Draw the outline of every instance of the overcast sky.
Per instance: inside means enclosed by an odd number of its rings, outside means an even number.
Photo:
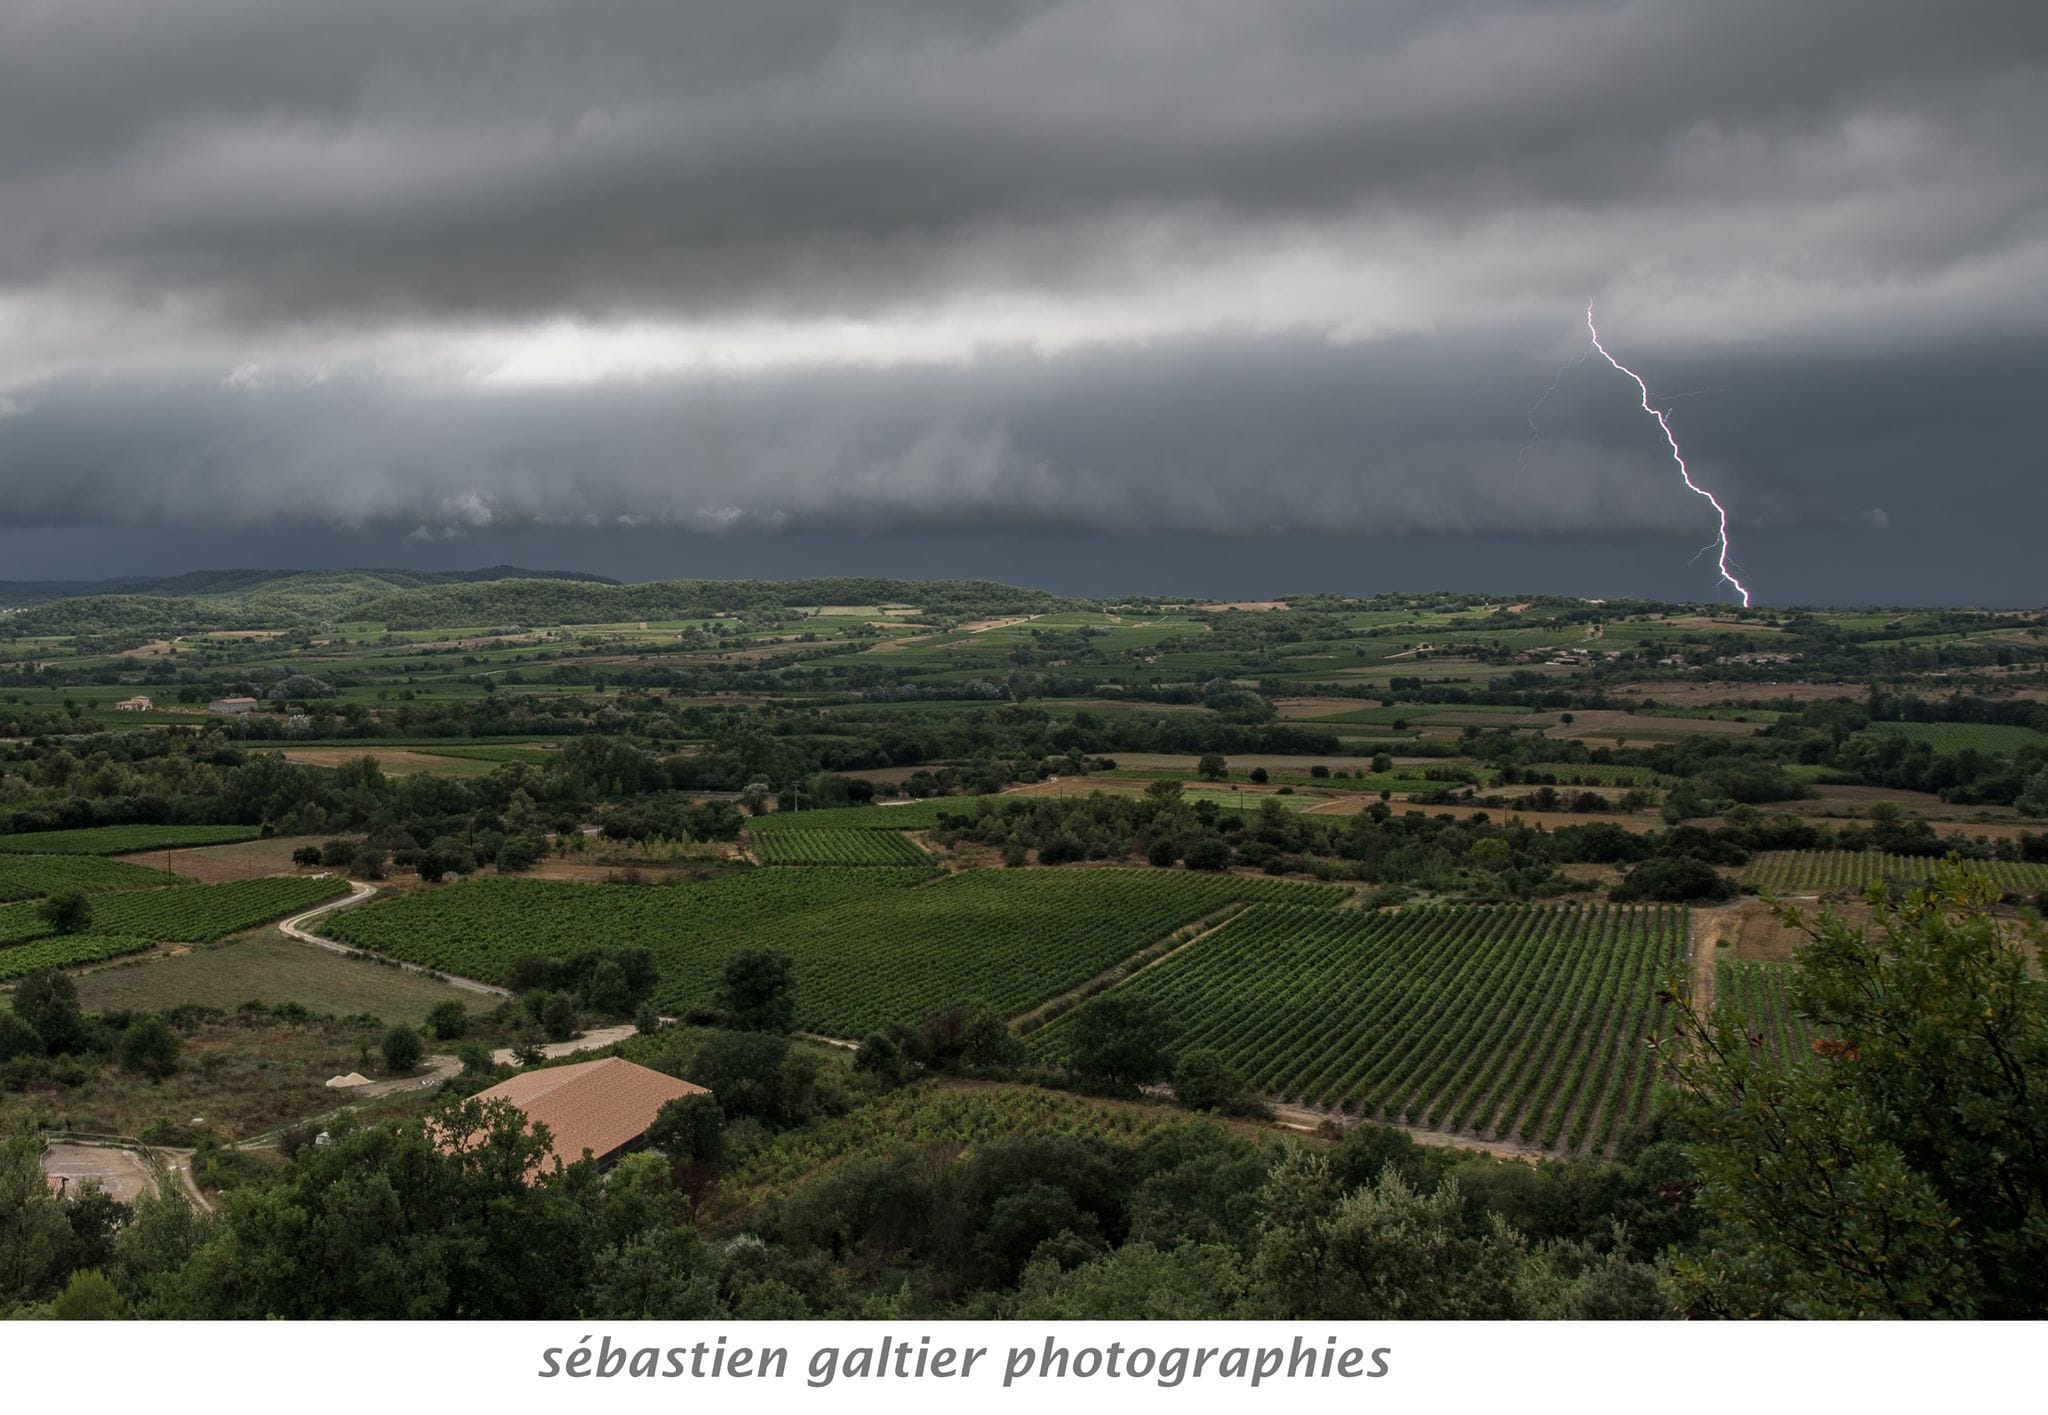
[[[2036,0],[863,0],[0,0],[0,580],[256,565],[524,563],[618,574],[983,573],[1075,591],[1481,588],[1717,598],[1713,508],[1686,490],[1632,383],[1589,352],[1583,311],[1669,412],[1697,479],[1728,508],[1736,571],[1762,602],[2047,602],[2048,473],[2036,434],[2048,349],[2048,8]]]

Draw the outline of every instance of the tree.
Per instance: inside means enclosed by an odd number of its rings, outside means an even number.
[[[1269,779],[1269,774],[1266,768],[1262,766],[1251,769],[1248,779],[1255,784],[1265,784]]]
[[[384,878],[388,856],[384,850],[372,847],[363,847],[355,851],[349,865],[349,872],[360,879],[376,880]]]
[[[914,1075],[915,1067],[896,1040],[884,1032],[875,1032],[864,1038],[855,1054],[853,1068],[857,1073],[874,1076],[884,1087],[893,1088],[903,1085]]]
[[[1989,881],[1951,859],[1929,890],[1900,896],[1875,891],[1875,927],[1855,926],[1826,911],[1814,922],[1789,909],[1780,914],[1811,940],[1796,954],[1793,998],[1798,1013],[1829,1030],[1809,1057],[1776,1061],[1730,1008],[1704,1019],[1685,1007],[1667,1052],[1682,1084],[1677,1113],[1701,1179],[1697,1201],[1710,1220],[1703,1253],[1680,1258],[1673,1291],[1692,1312],[1777,1317],[1943,1316],[2018,1319],[2048,1316],[2048,984],[2039,977],[2045,939],[2039,923],[2007,925],[1992,912],[1997,895]]]
[[[309,844],[294,848],[291,854],[291,860],[294,865],[302,867],[314,867],[321,864],[322,852],[320,846]]]
[[[1653,858],[1638,865],[1610,892],[1617,901],[1656,900],[1671,902],[1717,902],[1731,898],[1737,893],[1737,886],[1705,861],[1691,856]]]
[[[75,934],[83,932],[90,924],[93,910],[92,901],[84,891],[77,889],[55,891],[36,904],[37,914],[52,931],[61,934]]]
[[[177,1070],[181,1045],[177,1034],[161,1017],[147,1016],[136,1019],[122,1032],[117,1049],[119,1063],[124,1069],[141,1073],[153,1080],[161,1080]]]
[[[21,1056],[36,1056],[42,1053],[44,1046],[43,1040],[33,1027],[11,1010],[0,1011],[0,1063]]]
[[[380,1043],[380,1051],[385,1067],[393,1073],[409,1073],[420,1065],[425,1051],[424,1044],[418,1032],[403,1024],[396,1024],[385,1033]]]
[[[33,1131],[25,1127],[0,1136],[0,1313],[46,1296],[68,1270],[73,1237],[60,1200],[50,1193],[40,1166],[41,1141]]]
[[[579,1013],[575,995],[565,991],[555,991],[545,995],[541,1003],[538,1019],[544,1033],[550,1041],[560,1042],[569,1040],[575,1036],[578,1028]]]
[[[17,985],[13,999],[13,1012],[40,1037],[45,1051],[54,1056],[83,1049],[87,1034],[74,983],[70,977],[52,970],[28,975]]]
[[[1242,1076],[1215,1051],[1204,1048],[1183,1054],[1173,1068],[1172,1081],[1175,1097],[1191,1109],[1237,1114],[1260,1108]]]
[[[709,1094],[694,1094],[666,1101],[659,1109],[647,1132],[648,1144],[673,1160],[717,1164],[722,1159],[724,1118],[716,1097]]]
[[[1227,868],[1232,858],[1231,846],[1214,835],[1204,835],[1189,846],[1184,855],[1184,862],[1187,868],[1195,870],[1213,871]]]
[[[66,1285],[51,1304],[51,1316],[58,1320],[118,1320],[128,1316],[127,1304],[115,1284],[97,1269],[83,1268],[73,1271]]]
[[[663,1067],[711,1091],[726,1119],[754,1118],[771,1125],[795,1125],[809,1120],[816,1110],[817,1061],[811,1055],[796,1050],[785,1036],[762,1032],[717,1031],[702,1042],[684,1067]]]
[[[1169,1049],[1178,1029],[1169,1017],[1151,1001],[1113,990],[1089,1002],[1075,1013],[1072,1026],[1068,1065],[1078,1076],[1114,1089],[1129,1090],[1164,1078],[1173,1066]]]
[[[788,1032],[794,1025],[794,986],[793,960],[784,952],[751,948],[737,953],[728,961],[715,1001],[734,1027],[755,1031]]]
[[[461,1002],[451,998],[437,1003],[430,1009],[424,1020],[427,1029],[435,1039],[443,1041],[458,1040],[466,1034],[468,1026],[468,1012]]]
[[[1227,761],[1221,754],[1210,753],[1202,755],[1197,764],[1197,770],[1205,779],[1216,780],[1227,774]]]

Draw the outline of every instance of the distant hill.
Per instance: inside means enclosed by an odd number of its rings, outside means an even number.
[[[15,634],[188,633],[210,629],[285,628],[340,622],[367,622],[403,629],[611,622],[688,618],[761,609],[828,604],[909,604],[928,614],[961,617],[1049,612],[1078,603],[1049,593],[976,580],[907,580],[847,576],[802,580],[676,580],[627,585],[598,576],[492,567],[467,573],[370,570],[322,572],[206,571],[173,577],[93,582],[0,582],[0,606],[20,608],[0,621],[0,628]]]
[[[3,623],[19,632],[90,633],[149,628],[183,632],[203,628],[287,627],[351,617],[360,605],[395,593],[444,586],[466,586],[512,579],[532,583],[581,582],[612,586],[619,583],[599,576],[499,566],[470,571],[438,572],[386,569],[307,572],[251,569],[200,571],[168,577],[129,577],[87,582],[0,582],[0,608],[22,609]]]

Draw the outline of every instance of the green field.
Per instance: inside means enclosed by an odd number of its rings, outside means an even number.
[[[764,864],[803,866],[927,866],[932,862],[926,852],[899,832],[844,828],[788,829],[766,832],[756,837],[755,850]]]
[[[1880,881],[1911,887],[1928,883],[1943,863],[1941,857],[1896,855],[1872,851],[1828,851],[1768,851],[1755,856],[1747,870],[1748,881],[1766,893],[1860,891]],[[2048,864],[1992,860],[1965,862],[1969,870],[1984,873],[2001,892],[2029,894],[2048,888]]]
[[[892,804],[773,812],[747,820],[747,829],[754,834],[784,830],[865,829],[901,831],[932,828],[938,824],[940,813],[974,814],[983,798],[955,796]]]
[[[1811,1056],[1813,1043],[1825,1034],[1823,1029],[1797,1013],[1788,994],[1793,972],[1791,965],[1759,962],[1725,961],[1718,963],[1718,1011],[1731,1018],[1741,1018],[1745,1031],[1781,1065],[1792,1064]]]
[[[167,884],[165,871],[87,855],[58,855],[36,856],[0,853],[0,903],[31,899],[73,888],[89,892],[158,887]]]
[[[452,1000],[473,1008],[489,1004],[472,993],[421,974],[339,954],[285,938],[257,936],[200,948],[186,954],[91,972],[76,980],[81,1004],[86,1011],[131,1010],[161,1011],[186,1004],[231,1011],[246,1002],[297,1004],[314,1013],[334,1016],[371,1015],[387,1023],[419,1024],[436,1003]]]
[[[349,911],[326,926],[334,938],[454,974],[502,983],[513,961],[527,953],[563,954],[608,943],[644,945],[655,953],[662,973],[658,1000],[671,1011],[708,1005],[726,959],[743,948],[781,948],[795,961],[798,1024],[805,1030],[852,1038],[890,1021],[910,1021],[976,998],[1012,1015],[1079,985],[1174,931],[1235,902],[1279,898],[1334,904],[1340,891],[1273,880],[1166,870],[975,870],[920,885],[921,871],[772,869],[681,886],[638,887],[481,880]]]
[[[268,922],[347,892],[348,884],[336,877],[277,876],[223,883],[105,894],[93,900],[89,929],[92,934],[137,937],[159,942],[201,943]],[[52,933],[35,903],[25,902],[0,907],[0,946],[44,938]]]
[[[1686,913],[1678,908],[1442,907],[1368,913],[1262,905],[1123,986],[1165,1007],[1182,1025],[1182,1049],[1214,1048],[1260,1090],[1287,1100],[1401,1122],[1575,1150],[1606,1148],[1647,1111],[1654,1071],[1647,1039],[1658,1026],[1657,988],[1685,959]],[[1064,1054],[1070,1023],[1046,1027],[1032,1041],[1039,1054],[1055,1061]]]
[[[2048,748],[2048,734],[2024,726],[1960,722],[1911,722],[1882,721],[1870,723],[1869,731],[1926,743],[1941,753],[1953,753],[1968,749],[1996,756],[2006,755],[2027,748]]]
[[[150,949],[154,940],[135,936],[80,934],[44,938],[0,949],[0,982],[10,982],[35,972],[79,966]]]
[[[262,833],[259,827],[242,825],[195,825],[179,826],[127,825],[0,835],[0,853],[106,855],[234,843],[258,839]]]

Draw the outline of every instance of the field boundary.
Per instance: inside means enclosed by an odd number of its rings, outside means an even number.
[[[459,988],[498,998],[509,998],[513,995],[507,989],[390,957],[380,953],[343,944],[311,932],[306,926],[311,921],[329,912],[366,902],[379,892],[375,886],[357,881],[348,881],[352,892],[346,897],[328,902],[279,922],[276,927],[287,937],[346,956],[370,959],[397,967],[404,971],[430,976]]]
[[[1078,1006],[1080,1001],[1108,991],[1177,955],[1225,927],[1251,906],[1243,901],[1233,901],[1159,939],[1154,940],[1107,969],[1075,986],[1053,996],[1014,1018],[1009,1023],[1012,1030],[1021,1034],[1026,1024],[1036,1022],[1027,1030],[1035,1030],[1049,1019],[1042,1015],[1066,999],[1074,999],[1073,1005]],[[1144,956],[1192,929],[1187,937],[1149,958]],[[1144,958],[1139,967],[1132,968],[1131,963]]]

